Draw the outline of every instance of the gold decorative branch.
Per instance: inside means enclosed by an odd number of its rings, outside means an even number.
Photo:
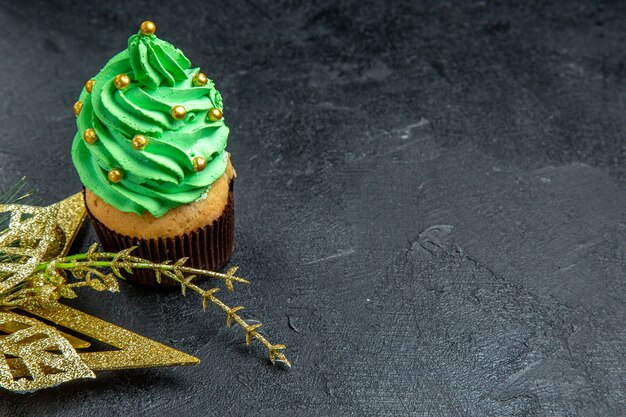
[[[94,243],[89,249],[87,253],[68,256],[47,262],[42,262],[35,268],[34,273],[43,272],[50,276],[55,275],[55,271],[62,270],[70,270],[75,278],[84,280],[85,282],[78,282],[67,285],[72,287],[84,286],[94,275],[102,279],[105,275],[98,268],[110,268],[115,277],[124,279],[121,270],[131,273],[133,269],[152,269],[155,273],[156,279],[159,284],[161,275],[166,273],[175,275],[177,281],[186,280],[185,276],[198,275],[219,279],[224,281],[226,288],[230,291],[234,291],[233,282],[249,284],[249,280],[233,275],[237,268],[229,270],[226,274],[207,270],[193,268],[184,266],[188,258],[182,258],[173,264],[169,261],[161,263],[155,263],[129,254],[137,247],[128,248],[117,253],[97,252],[98,244]],[[113,277],[110,273],[106,276]]]
[[[230,307],[223,302],[214,295],[220,288],[213,288],[205,290],[190,282],[179,281],[183,289],[188,288],[201,295],[203,299],[203,308],[206,312],[207,300],[216,305],[226,313],[226,323],[229,328],[234,320],[245,332],[246,345],[250,345],[253,336],[268,350],[270,363],[280,362],[285,364],[286,366],[291,367],[290,363],[286,356],[281,351],[287,347],[282,344],[272,344],[261,334],[256,330],[262,326],[262,323],[249,324],[236,313],[244,308],[242,306]],[[171,276],[172,279],[177,279]]]
[[[291,368],[290,362],[281,351],[287,347],[282,344],[273,344],[257,330],[263,325],[261,323],[249,324],[236,313],[244,308],[240,306],[231,308],[214,295],[220,289],[216,287],[206,290],[191,282],[198,275],[222,280],[229,291],[234,291],[233,282],[247,284],[251,282],[235,275],[238,267],[233,267],[224,273],[192,268],[184,266],[188,258],[183,258],[172,264],[168,261],[161,263],[156,263],[130,255],[135,246],[116,253],[97,252],[98,244],[93,244],[87,253],[68,256],[40,263],[34,270],[33,276],[38,277],[38,285],[14,288],[14,292],[5,296],[0,295],[0,306],[21,305],[26,299],[33,298],[39,299],[76,298],[73,288],[87,286],[99,291],[107,290],[112,291],[119,291],[116,277],[123,279],[122,270],[132,274],[132,269],[149,269],[155,272],[155,278],[159,283],[162,276],[167,276],[180,284],[183,296],[189,288],[202,297],[203,308],[205,312],[209,301],[226,313],[226,323],[229,328],[233,322],[239,325],[245,332],[246,345],[250,345],[253,338],[257,339],[268,351],[271,363],[281,362]],[[76,281],[68,283],[65,272],[70,272]],[[107,274],[102,272],[101,268],[110,268],[112,272]]]

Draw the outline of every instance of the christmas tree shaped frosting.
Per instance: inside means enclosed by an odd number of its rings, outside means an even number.
[[[111,205],[122,211],[141,214],[147,211],[158,218],[173,208],[200,198],[210,185],[225,172],[228,156],[225,150],[229,130],[222,117],[223,105],[221,97],[211,80],[197,68],[191,68],[191,63],[182,52],[169,43],[155,37],[156,26],[151,22],[144,22],[139,32],[129,38],[128,48],[112,58],[93,79],[87,82],[78,102],[74,106],[78,129],[72,148],[72,159],[85,187]]]

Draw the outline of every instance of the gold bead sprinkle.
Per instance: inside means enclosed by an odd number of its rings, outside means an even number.
[[[108,176],[109,181],[113,183],[117,183],[121,181],[123,174],[122,176],[122,172],[119,168],[115,168],[110,171],[109,171],[107,176]]]
[[[154,34],[156,31],[156,26],[154,22],[150,21],[145,21],[141,23],[140,28],[142,35],[148,36]]]
[[[98,138],[94,129],[92,128],[87,128],[83,134],[83,138],[86,143],[89,144],[94,144],[98,139]]]
[[[203,171],[206,167],[207,164],[206,159],[200,156],[198,156],[193,159],[193,168],[195,172],[199,172]]]
[[[186,108],[181,105],[177,105],[173,107],[172,106],[171,113],[172,117],[177,120],[181,120],[184,119],[187,113]]]
[[[211,108],[208,112],[208,118],[211,122],[215,122],[220,120],[223,116],[223,115],[222,111],[218,108]]]
[[[207,84],[208,83],[208,79],[206,75],[202,72],[198,72],[193,78],[192,80],[194,85],[197,86],[203,86]]]
[[[79,115],[83,107],[83,103],[81,101],[77,101],[74,105],[73,107],[73,111],[76,116],[80,116]]]
[[[95,81],[94,79],[90,79],[90,80],[86,82],[85,86],[85,90],[89,93],[93,92],[92,91],[93,86]]]
[[[136,150],[143,150],[147,144],[148,143],[148,139],[143,135],[135,135],[132,140],[132,147]]]
[[[130,84],[131,82],[130,77],[126,74],[122,73],[117,75],[116,76],[114,80],[114,84],[117,89],[123,89],[127,88]]]

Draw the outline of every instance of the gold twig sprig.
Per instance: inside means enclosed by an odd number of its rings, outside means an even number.
[[[236,313],[244,308],[242,306],[230,307],[223,302],[214,295],[220,288],[213,288],[205,290],[190,282],[184,282],[179,281],[183,289],[188,288],[202,296],[203,302],[203,310],[206,311],[208,300],[223,310],[226,314],[226,323],[229,328],[233,321],[241,327],[245,332],[246,345],[250,345],[253,337],[257,339],[268,351],[270,360],[272,364],[279,362],[283,363],[290,368],[291,364],[285,355],[281,351],[287,347],[282,344],[273,344],[267,340],[267,338],[257,331],[262,325],[261,323],[249,324]],[[237,269],[235,267],[230,269]]]
[[[183,258],[174,263],[169,262],[157,263],[130,255],[136,247],[132,247],[116,253],[97,252],[98,244],[93,244],[87,253],[68,256],[41,263],[35,268],[33,275],[39,275],[45,283],[41,287],[50,291],[50,283],[55,288],[57,297],[76,298],[73,288],[87,286],[99,291],[119,291],[115,277],[123,279],[122,270],[131,273],[135,269],[149,269],[154,271],[156,280],[160,283],[161,277],[166,276],[180,283],[182,295],[186,295],[187,288],[202,296],[203,309],[205,312],[209,301],[226,313],[226,323],[229,328],[234,322],[245,331],[246,344],[250,345],[253,338],[257,340],[267,349],[271,363],[280,362],[291,368],[290,362],[282,352],[287,347],[282,344],[273,344],[257,330],[263,325],[259,323],[249,324],[236,312],[243,310],[243,306],[230,307],[216,297],[217,287],[205,290],[192,282],[196,276],[205,276],[221,280],[229,291],[234,291],[233,283],[250,284],[248,280],[234,275],[238,267],[232,267],[225,273],[204,270],[183,266],[189,258]],[[23,300],[18,291],[5,301],[11,301],[13,305]],[[70,272],[76,282],[67,282],[65,272]],[[32,296],[33,290],[38,291],[37,287],[28,287],[26,295]],[[102,268],[110,268],[112,272],[107,274],[102,272]]]
[[[172,264],[169,260],[162,263],[155,263],[145,259],[133,256],[129,254],[137,247],[128,248],[117,253],[105,252],[97,252],[98,244],[94,243],[89,249],[87,253],[72,255],[41,263],[34,270],[34,274],[44,271],[52,277],[60,270],[69,270],[75,278],[89,281],[94,275],[101,278],[113,276],[124,279],[121,270],[131,273],[135,269],[149,269],[155,272],[156,279],[159,284],[161,275],[166,275],[180,282],[199,275],[222,280],[229,291],[234,291],[233,282],[249,284],[248,280],[234,275],[234,271],[226,273],[227,274],[183,266],[189,258],[182,258]],[[103,274],[98,268],[108,268],[112,269],[112,274]],[[77,282],[67,285],[84,286],[84,283]]]

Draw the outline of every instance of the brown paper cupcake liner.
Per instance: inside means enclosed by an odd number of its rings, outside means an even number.
[[[120,234],[108,228],[86,209],[104,250],[108,252],[118,252],[133,246],[137,246],[132,255],[160,263],[170,259],[173,263],[182,257],[190,257],[184,266],[215,271],[223,267],[231,257],[234,247],[234,213],[233,180],[229,186],[228,202],[220,217],[211,224],[192,232],[172,237],[163,237],[156,239],[141,239]],[[154,272],[150,270],[134,270],[132,274],[124,273],[125,278],[129,281],[143,285],[172,287],[180,285],[171,278],[161,275],[161,285],[157,283]]]

